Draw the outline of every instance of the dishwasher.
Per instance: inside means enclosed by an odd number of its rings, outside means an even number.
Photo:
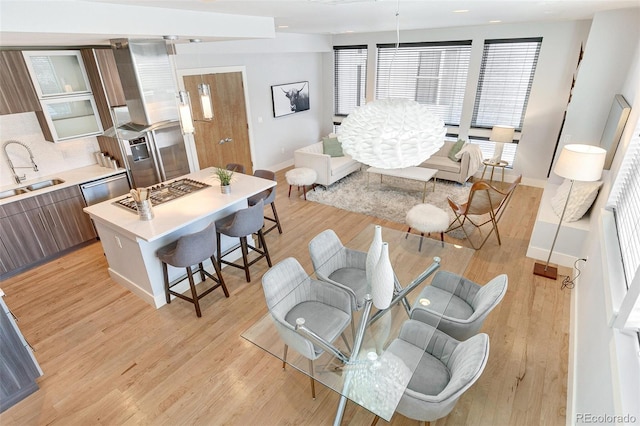
[[[129,193],[130,189],[129,181],[126,172],[122,172],[122,173],[108,177],[84,183],[80,185],[81,190],[87,206],[88,206],[117,197]]]

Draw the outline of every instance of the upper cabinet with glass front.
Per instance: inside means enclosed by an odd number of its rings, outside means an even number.
[[[81,50],[65,50],[63,51],[24,51],[23,55],[37,94],[42,106],[42,111],[36,111],[45,139],[55,142],[102,134],[103,129],[91,86],[82,57]]]
[[[53,97],[88,94],[91,93],[91,88],[83,62],[80,51],[68,50],[70,51],[24,51],[25,60],[28,68],[33,80],[36,91],[41,99],[45,99]]]

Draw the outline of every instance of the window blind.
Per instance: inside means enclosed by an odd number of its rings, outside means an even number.
[[[396,44],[377,44],[378,53],[376,81],[376,99],[395,98],[411,99],[425,105],[448,125],[459,125],[467,80],[471,50],[471,40],[460,41],[413,43],[401,43],[396,51]]]
[[[626,152],[621,166],[608,198],[606,208],[613,210],[622,258],[622,262],[627,288],[627,293],[618,314],[624,317],[619,319],[624,328],[640,329],[640,274],[640,173],[637,172],[640,168],[640,121],[638,121],[635,131]]]
[[[365,104],[365,95],[367,68],[367,46],[334,46],[334,115],[346,116],[357,107]]]
[[[515,39],[485,40],[481,67],[472,120],[472,126],[490,128],[494,125],[509,125],[521,130],[541,46],[542,38],[531,38],[527,39]]]

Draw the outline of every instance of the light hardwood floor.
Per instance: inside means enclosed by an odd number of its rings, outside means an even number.
[[[280,361],[239,336],[267,312],[259,278],[268,268],[263,260],[252,266],[252,283],[246,283],[242,271],[226,267],[223,272],[231,296],[227,300],[219,290],[201,300],[203,318],[196,318],[192,304],[179,300],[156,310],[111,280],[99,242],[0,283],[7,303],[19,319],[20,329],[33,346],[45,375],[37,381],[41,390],[0,415],[1,425],[188,425],[331,425],[339,397],[335,392],[317,384],[317,400],[311,400],[308,377],[292,369],[282,370]],[[467,277],[482,284],[501,272],[509,274],[509,289],[503,301],[489,316],[482,330],[490,335],[490,358],[481,379],[461,398],[450,415],[434,425],[565,425],[570,290],[560,290],[560,283],[532,275],[534,261],[525,256],[542,189],[520,186],[500,224],[502,243],[499,247],[493,237],[473,257]],[[270,232],[266,239],[274,263],[291,255],[297,258],[308,272],[312,270],[307,248],[308,240],[326,228],[333,228],[345,242],[372,223],[403,230],[404,225],[388,222],[287,196],[288,185],[281,170],[276,201],[285,233]],[[374,415],[350,402],[342,423],[353,425],[370,424]],[[390,423],[394,425],[417,425],[417,422],[396,414]],[[559,273],[568,274],[569,269],[561,268]]]

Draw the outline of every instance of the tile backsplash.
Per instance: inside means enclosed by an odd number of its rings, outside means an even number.
[[[0,115],[0,145],[10,140],[16,140],[25,144],[32,150],[38,169],[38,173],[29,168],[17,169],[19,175],[26,174],[26,179],[30,180],[68,170],[96,164],[94,153],[100,149],[96,137],[81,138],[57,143],[53,143],[45,140],[34,112],[17,114]],[[27,151],[18,145],[8,145],[7,150],[15,167],[30,167],[31,163]],[[15,183],[5,155],[4,150],[0,154],[0,186],[11,185]]]

